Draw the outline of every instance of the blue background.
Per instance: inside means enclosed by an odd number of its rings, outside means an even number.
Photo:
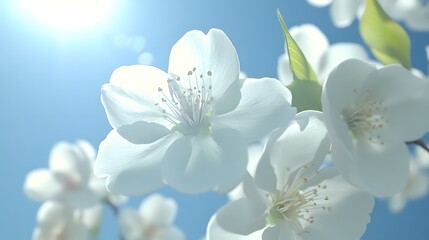
[[[55,143],[62,140],[73,141],[84,138],[97,147],[111,129],[100,101],[100,87],[108,81],[113,70],[122,65],[136,64],[138,54],[114,44],[115,35],[122,33],[132,36],[141,35],[146,38],[146,50],[154,55],[154,65],[166,71],[171,47],[187,30],[198,29],[206,32],[211,28],[219,28],[225,31],[235,46],[240,58],[241,68],[250,77],[277,76],[277,59],[284,52],[283,38],[276,16],[276,9],[280,8],[288,26],[306,23],[315,23],[328,37],[331,43],[340,42],[361,42],[356,21],[350,28],[336,29],[330,21],[328,8],[314,8],[303,0],[263,1],[259,0],[235,1],[228,0],[174,1],[161,0],[153,1],[120,1],[107,23],[98,30],[76,34],[62,35],[30,19],[16,10],[12,1],[4,1],[0,2],[0,178],[0,239],[30,239],[35,223],[36,214],[40,204],[25,197],[22,188],[26,175],[30,170],[47,166],[49,151]],[[429,196],[421,200],[410,202],[402,213],[396,214],[389,213],[385,201],[378,200],[369,225],[363,239],[429,239]],[[226,201],[225,197],[213,193],[191,196],[178,193],[165,187],[161,192],[176,199],[179,205],[179,211],[175,223],[185,231],[188,239],[200,239],[205,233],[205,227],[212,213]],[[429,44],[429,34],[409,31],[412,42],[412,65],[427,74],[425,46]],[[111,209],[105,208],[100,239],[117,239],[118,231]],[[137,206],[143,197],[130,199],[128,206]]]

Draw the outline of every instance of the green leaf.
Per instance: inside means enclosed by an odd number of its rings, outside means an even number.
[[[366,0],[366,5],[364,13],[360,21],[360,33],[362,37],[371,49],[376,58],[380,61],[385,64],[399,63],[407,69],[411,69],[410,58],[410,40],[408,35],[404,29],[387,14],[376,0]]]
[[[286,87],[291,91],[293,97],[292,100],[292,106],[296,107],[298,112],[306,110],[315,110],[322,111],[321,100],[321,96],[322,88],[318,82],[306,80],[300,81],[294,81]]]
[[[281,14],[279,8],[277,11],[277,16],[282,28],[287,47],[291,72],[292,70],[294,80],[308,80],[318,82],[317,77],[313,69],[305,57],[303,53],[293,38],[290,34]]]

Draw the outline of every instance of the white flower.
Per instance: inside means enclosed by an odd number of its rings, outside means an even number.
[[[419,0],[378,0],[379,3],[388,14],[394,19],[403,21],[409,28],[418,31],[429,31],[429,3]],[[350,26],[356,17],[360,17],[362,15],[365,4],[365,0],[306,0],[312,5],[318,7],[324,7],[331,4],[330,11],[330,15],[335,27],[342,28]]]
[[[119,224],[121,232],[125,239],[126,240],[144,240],[148,239],[153,240],[185,240],[185,235],[181,230],[172,224],[176,216],[177,210],[177,205],[174,199],[164,197],[158,194],[153,194],[146,198],[141,204],[138,212],[132,209],[125,209],[120,212],[119,217]]]
[[[408,177],[409,161],[409,153],[405,142],[420,139],[429,128],[429,85],[427,80],[419,78],[398,65],[390,65],[379,69],[368,63],[357,60],[347,60],[334,69],[325,83],[322,93],[322,106],[325,120],[332,142],[332,160],[343,176],[352,183],[379,197],[391,196],[404,188]]]
[[[343,61],[347,59],[354,58],[365,60],[369,59],[365,50],[361,45],[353,43],[337,43],[330,45],[328,40],[324,33],[316,26],[311,24],[305,24],[290,28],[290,33],[298,45],[313,68],[318,78],[320,84],[322,85],[330,71]],[[278,72],[279,80],[285,85],[289,85],[293,78],[290,66],[287,48],[285,48],[286,53],[281,56],[278,61]]]
[[[291,123],[287,128],[276,132],[270,137],[257,169],[255,179],[247,178],[244,185],[245,198],[230,202],[219,210],[210,220],[207,234],[208,240],[236,240],[253,239],[272,240],[295,239],[330,240],[341,239],[359,239],[364,232],[367,224],[370,220],[369,214],[372,210],[374,201],[370,195],[349,184],[333,169],[324,169],[318,170],[321,164],[329,150],[330,142],[320,114],[312,112],[302,112],[297,115],[296,121]]]
[[[54,200],[64,202],[75,208],[85,208],[94,205],[98,200],[97,196],[88,186],[88,182],[92,174],[92,163],[93,159],[88,155],[85,147],[89,144],[84,141],[79,141],[74,144],[63,142],[57,143],[51,150],[49,162],[49,169],[37,169],[30,172],[27,176],[24,186],[24,190],[27,196],[35,200],[42,201]]]
[[[413,30],[418,31],[429,31],[429,2],[420,0],[379,0],[379,2],[390,16],[396,19],[405,22],[406,26]]]
[[[429,189],[429,177],[425,171],[428,166],[429,160],[429,155],[427,151],[420,147],[417,147],[416,150],[415,157],[411,159],[410,164],[409,172],[409,176],[405,188],[400,192],[395,195],[389,199],[389,211],[396,213],[402,211],[406,204],[408,200],[412,200],[422,198],[428,193]]]
[[[102,101],[110,124],[114,128],[100,145],[95,166],[95,174],[99,177],[107,177],[107,187],[112,192],[127,195],[139,195],[148,193],[168,184],[177,190],[188,193],[199,193],[214,189],[220,192],[228,192],[240,182],[245,174],[247,161],[247,144],[258,139],[278,127],[285,124],[294,116],[296,109],[290,107],[291,97],[290,92],[281,85],[278,80],[268,78],[239,80],[239,62],[235,49],[229,39],[221,30],[211,29],[207,35],[195,30],[187,33],[174,45],[171,51],[168,74],[154,67],[137,65],[122,67],[114,71],[109,84],[104,85],[102,91]]]
[[[330,15],[333,22],[336,27],[341,28],[347,27],[351,25],[353,21],[359,13],[361,13],[363,9],[365,1],[363,0],[306,0],[312,5],[318,7],[323,7],[331,5],[330,10]]]
[[[32,239],[35,240],[84,240],[88,239],[88,232],[85,226],[80,222],[75,220],[74,216],[73,209],[66,205],[58,202],[47,201],[40,208],[38,212],[37,219],[37,226],[34,231]]]

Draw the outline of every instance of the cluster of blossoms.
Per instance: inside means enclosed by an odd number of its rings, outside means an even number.
[[[89,233],[98,229],[102,201],[115,206],[119,194],[130,196],[145,195],[167,185],[180,192],[195,194],[213,191],[223,194],[229,193],[230,201],[215,213],[208,224],[206,239],[211,240],[246,239],[276,240],[284,239],[359,239],[364,233],[374,206],[374,197],[389,197],[389,207],[394,213],[402,210],[407,200],[423,196],[429,191],[429,178],[425,172],[429,165],[429,157],[427,151],[417,147],[415,158],[406,144],[420,140],[429,129],[429,80],[395,64],[384,66],[380,63],[370,62],[365,50],[359,45],[348,43],[330,45],[325,35],[313,24],[292,28],[290,32],[313,66],[322,88],[321,101],[323,112],[309,110],[297,113],[293,105],[293,96],[286,86],[293,81],[287,54],[279,58],[279,80],[272,78],[240,78],[239,60],[235,48],[223,31],[213,28],[206,34],[195,30],[186,33],[172,48],[167,72],[151,66],[139,65],[120,67],[113,72],[109,83],[103,85],[101,99],[112,129],[100,146],[97,155],[88,143],[79,140],[76,144],[60,143],[52,150],[49,169],[36,170],[30,173],[25,184],[25,192],[32,199],[45,201],[38,214],[38,223],[33,239],[86,239]],[[183,232],[172,224],[177,213],[177,204],[172,200],[153,194],[143,202],[138,211],[126,208],[119,212],[118,218],[121,234],[125,239],[185,239]],[[345,5],[344,1],[312,1],[320,6],[332,3],[333,13]],[[353,18],[333,15],[340,25],[349,24]],[[349,1],[348,10],[356,8],[363,1]]]
[[[50,152],[49,169],[37,169],[30,172],[27,176],[24,187],[24,191],[29,198],[38,201],[44,201],[38,212],[37,219],[37,226],[33,233],[33,240],[80,240],[91,239],[96,236],[100,227],[102,214],[102,204],[112,207],[118,216],[121,233],[125,240],[145,239],[162,240],[168,239],[175,240],[185,239],[181,230],[172,225],[177,210],[175,200],[165,198],[160,195],[151,195],[141,204],[140,211],[141,219],[136,220],[138,215],[134,210],[130,209],[119,210],[119,206],[125,203],[126,197],[108,192],[105,186],[105,179],[97,178],[93,173],[93,166],[95,158],[95,151],[87,141],[79,140],[75,144],[64,142],[57,143]]]

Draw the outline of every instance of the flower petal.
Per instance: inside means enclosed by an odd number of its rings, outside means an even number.
[[[156,102],[146,95],[137,95],[137,94],[123,89],[111,84],[105,84],[102,88],[101,100],[106,112],[106,114],[110,124],[113,128],[117,128],[121,126],[131,124],[137,121],[144,121],[162,123],[166,122],[160,109],[156,106]]]
[[[162,125],[152,122],[139,121],[129,125],[125,125],[118,128],[117,131],[121,136],[132,143],[137,144],[148,144],[158,140],[163,137],[170,133],[170,130]]]
[[[220,227],[229,232],[237,234],[246,235],[250,234],[265,227],[266,223],[265,208],[257,207],[255,208],[254,204],[246,198],[243,198],[236,201],[231,202],[226,205],[219,210],[216,214],[216,220]]]
[[[63,187],[57,180],[54,175],[50,170],[46,169],[36,169],[27,174],[24,186],[24,191],[26,195],[30,198],[39,201],[53,200],[59,194],[63,191]]]
[[[270,156],[269,159],[277,177],[277,188],[280,189],[288,179],[291,173],[294,173],[296,170],[306,166],[307,171],[312,173],[319,168],[326,155],[329,151],[330,145],[330,141],[328,137],[326,128],[321,118],[321,113],[314,111],[305,111],[300,113],[296,116],[296,120],[292,122],[276,140],[276,141],[269,145],[267,144],[265,151],[268,151]],[[300,148],[300,152],[296,150]]]
[[[284,86],[288,86],[293,80],[293,74],[291,69],[290,66],[289,58],[287,54],[284,54],[280,56],[278,60],[278,64],[277,69],[278,77],[280,81]]]
[[[409,159],[410,157],[405,143],[392,139],[385,139],[384,144],[375,143],[359,139],[355,144],[355,159],[349,160],[350,167],[359,173],[359,180],[352,183],[364,189],[375,196],[380,197],[384,197],[391,196],[400,191],[405,187],[409,174]],[[334,163],[338,160],[333,159]]]
[[[324,84],[322,92],[322,104],[323,112],[327,112],[325,110],[329,110],[329,114],[324,115],[328,117],[333,116],[340,116],[343,110],[353,105],[362,97],[360,91],[363,79],[367,78],[369,74],[377,71],[376,67],[370,63],[355,59],[350,59],[339,64],[336,68],[332,70]]]
[[[398,65],[389,65],[369,74],[362,86],[362,89],[369,91],[370,97],[378,100],[383,99],[383,106],[387,108],[383,114],[389,122],[384,125],[392,132],[398,135],[399,138],[404,141],[412,141],[421,138],[429,129],[429,96],[429,82],[425,79],[416,77],[410,72]]]
[[[208,224],[207,231],[207,240],[220,240],[218,239],[227,240],[241,240],[256,239],[260,239],[263,229],[254,232],[248,235],[243,235],[230,232],[222,228],[219,224],[217,220],[217,215],[213,215]]]
[[[342,62],[348,59],[352,58],[365,60],[369,59],[369,58],[365,50],[361,45],[352,43],[338,43],[330,46],[323,54],[320,59],[319,63],[318,81],[323,85],[326,78],[332,70]]]
[[[170,227],[166,228],[165,228],[155,233],[154,239],[171,240],[184,240],[186,239],[185,235],[183,231],[177,227],[173,226]]]
[[[65,191],[57,198],[60,200],[67,203],[70,206],[74,208],[81,209],[82,209],[94,206],[99,200],[98,196],[95,192],[91,190],[86,187],[81,187],[81,188],[70,190]]]
[[[238,79],[240,70],[238,57],[234,47],[224,32],[218,29],[210,29],[206,36],[202,31],[195,30],[187,32],[173,47],[170,54],[169,69],[169,73],[184,77],[188,77],[188,72],[195,68],[195,76],[201,75],[206,76],[210,79],[212,87],[212,96],[216,99],[223,95],[232,83]],[[210,70],[211,74],[207,74]]]
[[[335,0],[332,4],[330,10],[330,14],[333,22],[336,27],[340,28],[349,27],[357,15],[358,10],[361,5],[364,2],[361,0]]]
[[[242,136],[238,131],[231,129],[219,129],[213,128],[212,135],[200,136],[184,137],[173,143],[166,153],[162,165],[162,173],[165,180],[169,185],[178,190],[187,193],[199,193],[207,191],[216,187],[216,190],[220,192],[227,192],[239,184],[246,172],[247,156],[247,147],[245,141]]]
[[[143,238],[142,233],[142,226],[143,224],[141,219],[139,215],[135,210],[127,208],[125,208],[119,212],[118,220],[119,228],[121,233],[125,238],[126,239],[139,239]]]
[[[242,97],[240,102],[234,110],[221,115],[216,115],[212,117],[211,121],[213,128],[228,128],[235,129],[241,132],[245,137],[249,141],[257,140],[266,135],[274,129],[278,127],[283,126],[295,115],[296,109],[291,107],[291,94],[289,90],[283,86],[278,80],[269,78],[264,78],[260,79],[246,79],[241,89],[241,93]]]
[[[266,228],[264,232],[263,233],[261,240],[281,240],[285,239],[292,240],[301,240],[302,238],[297,235],[287,223],[288,222],[283,221],[277,225],[270,227]]]
[[[161,175],[161,161],[164,156],[166,150],[179,136],[176,134],[170,134],[150,144],[141,144],[137,145],[129,142],[118,134],[116,130],[112,130],[106,138],[100,145],[94,168],[94,172],[97,177],[107,177],[107,187],[112,192],[125,195],[143,195],[161,187],[164,185]]]
[[[177,213],[177,204],[173,198],[166,198],[159,194],[152,194],[144,200],[141,204],[139,208],[139,212],[144,222],[151,225],[160,226],[166,226],[171,225],[175,218]]]
[[[77,145],[65,142],[58,142],[52,149],[50,153],[50,157],[49,161],[50,169],[55,173],[61,175],[66,175],[74,177],[78,180],[80,184],[84,185],[89,181],[89,177],[92,175],[92,159],[89,159],[85,151]]]
[[[317,177],[326,179],[319,184],[328,186],[325,188],[318,188],[320,199],[315,201],[318,207],[312,209],[311,214],[314,219],[314,223],[310,223],[306,221],[302,221],[303,228],[306,233],[306,239],[311,240],[351,239],[359,239],[365,231],[367,225],[370,221],[370,214],[374,205],[374,199],[367,193],[348,183],[338,174],[333,175],[331,170],[326,171],[322,169]]]
[[[324,7],[332,3],[333,0],[307,0],[308,3],[314,6],[319,7]]]

